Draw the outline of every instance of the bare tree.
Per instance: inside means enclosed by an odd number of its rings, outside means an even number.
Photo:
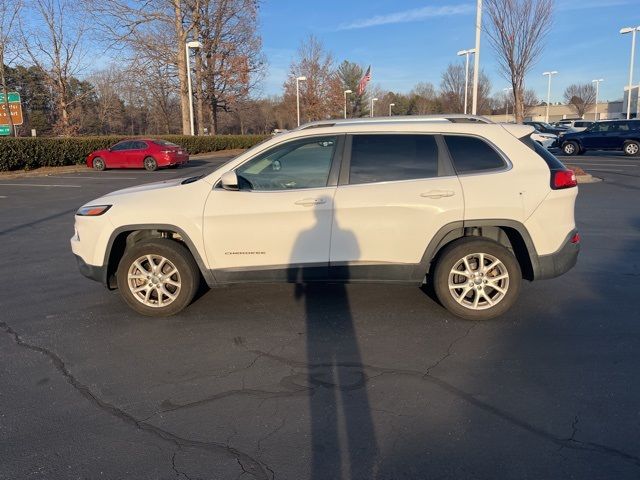
[[[182,125],[182,133],[190,134],[189,101],[188,95],[186,43],[193,31],[194,10],[199,5],[196,1],[178,0],[84,0],[95,23],[100,26],[103,35],[111,41],[111,48],[123,51],[122,55],[133,61],[167,65],[172,68],[167,73],[178,80]]]
[[[54,129],[58,134],[67,135],[74,133],[75,129],[71,123],[70,114],[70,106],[76,100],[72,98],[69,89],[69,82],[72,77],[78,74],[81,68],[83,52],[82,43],[86,27],[84,22],[80,21],[74,14],[74,4],[69,0],[34,0],[35,11],[41,23],[32,22],[22,31],[23,47],[32,63],[46,75],[46,79],[55,94],[57,121]]]
[[[553,0],[485,0],[485,7],[487,14],[488,24],[486,29],[490,42],[497,54],[501,72],[505,79],[510,82],[513,89],[515,119],[519,124],[524,120],[525,112],[524,98],[525,86],[525,76],[539,58],[552,23]]]
[[[257,32],[257,15],[258,5],[256,0],[198,0],[200,10],[196,24],[199,37],[203,45],[201,59],[196,61],[196,67],[201,64],[201,71],[196,70],[196,93],[202,97],[208,107],[210,132],[215,134],[217,130],[217,115],[219,111],[232,111],[235,106],[247,99],[251,91],[262,77],[265,65],[264,58],[261,52],[262,42]],[[204,105],[198,102],[198,110],[203,109]],[[198,118],[204,118],[204,114],[199,114]]]
[[[462,113],[464,109],[465,71],[464,63],[453,63],[448,65],[447,69],[443,73],[440,87],[441,91],[441,99],[444,110],[448,113]],[[481,71],[479,76],[478,95],[478,107],[477,109],[479,114],[486,113],[490,110],[490,100],[491,84],[487,76]],[[469,78],[473,77],[473,68],[470,68]],[[470,94],[468,100],[471,101]]]
[[[13,134],[17,135],[10,112],[7,83],[5,72],[5,62],[9,63],[7,57],[10,52],[10,48],[14,45],[14,39],[19,16],[22,6],[21,0],[3,0],[0,4],[0,87],[4,97],[4,108],[7,113],[10,129]]]
[[[593,83],[586,83],[582,84],[573,84],[567,87],[564,92],[564,98],[567,103],[576,113],[580,118],[584,118],[585,112],[595,104],[596,96],[596,89]]]
[[[342,113],[343,101],[343,84],[336,72],[332,55],[324,50],[323,46],[315,37],[311,36],[300,47],[298,53],[299,58],[292,63],[290,69],[291,75],[285,84],[284,102],[292,113],[291,117],[295,118],[295,104],[296,86],[295,77],[306,76],[308,80],[300,83],[300,93],[301,117],[308,121],[340,117]]]
[[[422,115],[435,113],[437,109],[437,94],[434,87],[431,83],[421,82],[416,84],[409,94],[415,109],[415,114]]]
[[[539,100],[536,93],[533,89],[526,89],[524,92],[523,104],[524,106],[524,117],[530,117],[532,113],[534,108],[539,105]]]

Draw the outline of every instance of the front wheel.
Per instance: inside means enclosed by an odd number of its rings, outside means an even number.
[[[500,244],[491,240],[468,237],[454,242],[443,249],[436,264],[433,279],[433,286],[438,299],[447,310],[460,317],[472,320],[486,320],[503,314],[514,304],[518,296],[522,277],[520,266],[512,253]]]
[[[148,171],[153,171],[157,170],[158,166],[156,160],[152,157],[146,157],[144,160],[144,168]]]
[[[640,145],[638,142],[634,141],[628,141],[624,144],[623,149],[625,155],[632,156],[638,155],[638,153],[640,150]]]
[[[577,154],[579,151],[579,147],[577,143],[572,141],[568,141],[562,145],[562,149],[563,153],[570,156],[573,155]]]
[[[119,264],[117,272],[117,282],[121,295],[128,305],[141,314],[149,316],[169,316],[177,313],[186,307],[192,300],[198,288],[200,278],[198,268],[190,252],[181,244],[173,240],[161,239],[153,239],[135,244],[126,250]]]

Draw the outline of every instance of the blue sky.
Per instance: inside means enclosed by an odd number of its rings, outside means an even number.
[[[475,39],[475,0],[404,0],[400,1],[366,0],[345,1],[335,0],[313,1],[263,0],[260,17],[264,49],[269,65],[263,86],[263,95],[280,94],[291,63],[302,40],[310,34],[315,35],[334,56],[337,63],[345,59],[359,63],[363,66],[372,65],[372,82],[384,89],[399,92],[407,92],[418,82],[424,81],[439,85],[441,74],[450,61],[462,61],[455,56],[457,51],[473,47]],[[546,77],[541,76],[543,71],[556,70],[560,73],[552,79],[552,101],[560,101],[565,87],[572,83],[590,82],[598,77],[606,80],[600,85],[600,100],[619,100],[628,79],[631,35],[619,35],[620,27],[640,25],[640,0],[556,0],[554,21],[543,55],[527,76],[527,87],[535,90],[540,99],[546,99]],[[502,90],[508,84],[499,74],[494,54],[485,35],[482,36],[481,66],[491,79],[494,92]],[[640,82],[640,48],[636,48],[634,83]]]

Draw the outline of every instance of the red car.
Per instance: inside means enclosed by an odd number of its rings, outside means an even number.
[[[124,140],[107,149],[94,151],[86,158],[87,166],[101,171],[107,168],[144,168],[150,172],[162,167],[175,167],[188,162],[189,156],[187,150],[166,140],[156,139],[136,139],[134,140]]]

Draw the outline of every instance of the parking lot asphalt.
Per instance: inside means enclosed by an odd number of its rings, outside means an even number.
[[[134,478],[139,479],[337,479],[468,478],[489,479],[594,478],[637,479],[640,475],[640,302],[640,170],[638,160],[614,155],[591,155],[562,160],[582,166],[605,181],[581,186],[576,211],[583,246],[577,267],[561,278],[525,284],[517,305],[502,318],[478,324],[453,317],[418,288],[376,285],[319,286],[307,289],[302,297],[293,285],[243,285],[207,291],[180,315],[162,319],[142,318],[128,309],[118,295],[79,275],[69,247],[75,209],[88,200],[115,189],[162,179],[200,174],[222,161],[201,159],[184,169],[147,172],[132,170],[93,172],[0,181],[0,279],[0,479]]]

